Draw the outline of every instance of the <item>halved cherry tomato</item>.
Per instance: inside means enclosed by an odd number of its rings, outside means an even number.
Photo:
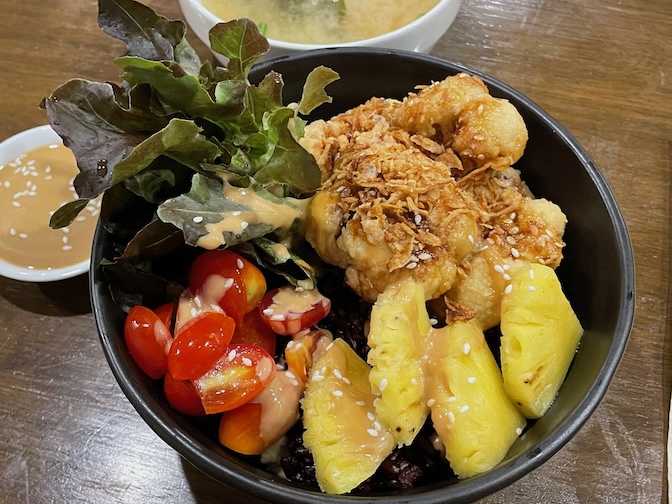
[[[262,392],[275,375],[276,369],[274,360],[263,348],[247,344],[234,344],[228,346],[224,355],[202,376],[194,380],[196,390],[201,399],[206,413],[211,414],[231,410],[248,402]]]
[[[315,355],[318,348],[324,349],[333,339],[320,330],[305,330],[294,336],[287,344],[284,352],[288,370],[299,380],[303,383],[307,383],[308,379],[308,373],[312,366],[314,361],[320,355]]]
[[[295,424],[299,417],[300,401],[305,387],[303,383],[298,381],[290,371],[278,371],[269,385],[256,397],[249,402],[237,408],[223,413],[219,423],[218,438],[223,445],[242,454],[252,455],[261,453],[283,435]]]
[[[240,266],[241,265],[240,270],[244,283],[247,301],[246,309],[246,313],[248,313],[256,308],[266,292],[267,287],[266,278],[259,268],[244,258],[240,257],[241,261],[236,263]]]
[[[278,334],[285,335],[291,335],[312,327],[325,317],[329,313],[331,305],[330,300],[321,294],[316,289],[308,290],[296,290],[291,284],[266,293],[259,305],[259,310],[263,321]]]
[[[212,367],[225,352],[235,330],[235,323],[230,316],[218,312],[204,312],[190,320],[179,329],[168,353],[168,368],[172,376],[178,380],[193,380],[202,375]]]
[[[242,454],[249,455],[254,455],[262,453],[266,447],[266,443],[260,436],[260,429],[262,410],[262,404],[249,402],[234,409],[224,412],[221,417],[218,432],[218,436],[220,443],[230,449]]]
[[[190,381],[184,381],[173,378],[171,374],[167,373],[164,378],[164,393],[169,404],[176,410],[184,414],[195,416],[205,416],[205,411],[199,397]]]
[[[172,334],[174,328],[175,316],[177,308],[177,303],[173,301],[166,303],[153,310],[156,314],[164,323]]]
[[[247,297],[243,277],[240,271],[244,264],[240,256],[230,250],[217,250],[207,251],[199,255],[192,264],[189,271],[189,289],[195,296],[199,296],[203,304],[218,304],[237,324],[241,323],[247,308]]]
[[[232,339],[230,343],[246,343],[262,347],[271,355],[275,355],[277,337],[275,332],[271,329],[262,321],[258,310],[254,309],[246,314],[241,325],[237,325]]]
[[[164,376],[168,370],[167,355],[173,339],[168,329],[162,320],[149,308],[138,305],[132,308],[126,318],[124,328],[124,336],[127,348],[133,359],[143,372],[153,379],[158,379]]]

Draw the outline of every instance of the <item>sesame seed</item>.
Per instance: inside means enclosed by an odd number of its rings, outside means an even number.
[[[291,379],[290,382],[291,385],[295,387],[297,387],[299,386],[299,382],[295,379]]]
[[[238,352],[234,349],[233,349],[228,353],[227,358],[230,362],[231,361],[236,357],[237,353]]]
[[[473,136],[473,139],[477,141],[482,141],[486,138],[482,135],[478,134]]]
[[[510,228],[509,233],[513,235],[518,234],[520,231],[519,227],[515,226],[514,226]]]
[[[420,254],[419,253],[418,258],[419,260],[424,261],[431,259],[432,255],[426,252],[424,252]]]
[[[467,342],[468,343],[464,343],[463,348],[463,352],[466,356],[467,355],[470,353],[471,347],[469,343]]]
[[[68,242],[68,236],[63,236],[62,238],[62,242],[65,244],[69,243]]]
[[[484,110],[484,106],[481,104],[479,104],[477,108],[477,112],[478,114],[482,114]]]
[[[234,216],[239,216],[241,215],[241,211],[235,210],[237,211],[233,211],[232,214]]]
[[[415,386],[416,384],[417,386],[417,379],[414,378],[410,380],[410,383]]]
[[[505,294],[509,294],[512,290],[512,284],[508,284],[505,288],[504,291]]]
[[[469,410],[469,406],[468,405],[464,405],[460,407],[459,412],[461,413],[465,413]]]
[[[435,399],[431,398],[427,401],[426,405],[429,407],[432,407],[435,403],[436,402]]]
[[[262,313],[267,316],[271,316],[274,312],[274,310],[270,307],[263,310]]]
[[[242,360],[242,362],[245,366],[250,367],[252,366],[252,362],[250,358],[246,357],[243,357]]]
[[[375,429],[369,428],[368,430],[367,428],[367,433],[373,437],[377,437],[379,433]]]
[[[347,384],[351,384],[351,382],[348,378],[344,376],[343,378],[342,376],[342,381]]]
[[[380,381],[379,388],[381,392],[384,391],[388,384],[388,380],[385,378],[384,378]]]
[[[333,374],[338,378],[342,378],[342,374],[339,369],[335,368],[333,371]]]
[[[522,433],[522,428],[516,428],[515,432],[519,437]]]
[[[228,290],[229,289],[233,286],[234,282],[233,278],[228,278],[225,280],[224,287],[224,288]]]
[[[414,219],[414,223],[415,221],[416,226],[420,226],[420,225],[422,221],[422,216],[418,214],[415,214]]]
[[[453,413],[452,412],[448,412],[447,415],[450,422],[453,423],[455,422],[455,417]]]
[[[15,236],[17,233],[16,229],[14,228],[10,228],[9,232],[11,236]]]
[[[249,226],[248,222],[244,221],[241,221],[241,225],[240,223],[242,230],[248,229],[246,228]]]
[[[373,413],[371,412],[367,412],[367,417],[372,423],[375,419],[375,417]]]
[[[190,314],[192,318],[195,318],[198,314],[198,309],[196,307],[192,307],[190,310]]]
[[[436,318],[432,317],[431,319],[430,317],[430,323],[433,327],[434,326],[438,324],[438,320]]]
[[[316,373],[313,374],[312,379],[313,381],[318,382],[323,380],[324,378],[324,376],[316,372]]]
[[[536,291],[536,288],[533,286],[531,285],[527,287],[528,291],[532,291],[530,292]]]
[[[451,403],[457,402],[455,401],[457,400],[455,396],[451,396],[447,398],[446,402]]]
[[[236,262],[238,269],[243,269],[244,265],[243,259],[237,258],[237,262]]]
[[[197,215],[192,218],[192,221],[195,223],[199,223],[203,222],[204,219],[203,216]]]
[[[374,421],[374,427],[379,433],[382,429],[382,425],[378,421]]]
[[[519,251],[515,248],[512,247],[511,249],[511,253],[514,258],[519,258],[520,256],[520,255]]]
[[[516,212],[512,212],[509,216],[511,220],[515,220],[517,216]]]
[[[406,264],[406,268],[411,269],[415,269],[413,268],[417,267],[417,262],[412,262],[412,261]]]
[[[287,370],[286,372],[286,376],[291,379],[295,379],[297,377],[290,371],[292,370]]]
[[[534,271],[533,269],[529,269],[529,277],[530,279],[534,279]]]
[[[469,234],[468,237],[468,241],[473,245],[475,244],[475,240],[473,236],[474,235]]]
[[[503,275],[503,279],[507,281],[510,281],[511,280],[511,276],[509,274],[505,273]]]
[[[18,234],[19,238],[24,239],[28,238],[29,235],[26,233],[23,232]]]
[[[12,200],[12,205],[17,208],[21,206],[21,205],[18,201],[14,200],[13,202]]]
[[[272,321],[273,320],[278,321],[282,321],[286,318],[284,314],[280,313],[275,313],[270,317]]]
[[[496,272],[500,273],[504,273],[504,271],[501,265],[498,264],[493,267],[493,268]]]
[[[477,380],[476,377],[471,376],[467,378],[468,383],[472,384],[476,383]]]
[[[365,406],[366,404],[366,402],[361,400],[359,400],[354,403],[358,406]]]
[[[332,391],[332,395],[335,397],[341,397],[343,396],[343,392],[342,391],[337,389]]]

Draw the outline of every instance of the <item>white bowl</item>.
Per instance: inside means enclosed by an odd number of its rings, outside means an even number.
[[[422,53],[428,53],[453,22],[461,4],[461,0],[440,0],[435,7],[412,22],[398,29],[376,37],[351,42],[334,44],[304,44],[282,41],[268,38],[270,49],[260,60],[264,60],[297,52],[330,47],[375,47],[406,50]],[[203,43],[209,46],[209,30],[217,24],[228,20],[223,20],[205,8],[200,0],[179,0],[179,4],[186,21],[190,28]],[[218,61],[226,65],[227,59],[215,52]]]
[[[3,141],[0,145],[0,166],[35,148],[50,144],[63,143],[60,137],[48,124],[23,131]],[[46,269],[39,269],[23,267],[5,261],[0,258],[0,276],[28,282],[48,282],[61,280],[79,275],[89,271],[90,257],[85,260],[66,267]],[[45,221],[45,231],[49,224]]]

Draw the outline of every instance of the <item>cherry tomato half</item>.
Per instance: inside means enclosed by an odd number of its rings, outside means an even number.
[[[138,305],[130,310],[125,321],[124,334],[126,345],[133,359],[143,372],[153,379],[158,379],[164,376],[168,370],[167,355],[173,339],[168,329],[162,320],[149,308]]]
[[[172,376],[178,380],[192,380],[198,378],[211,368],[225,352],[235,330],[235,323],[231,317],[219,312],[203,312],[183,325],[177,332],[168,354],[168,368]]]
[[[255,309],[245,315],[242,324],[236,327],[231,343],[246,343],[262,347],[271,355],[275,355],[277,337],[275,332],[266,325],[261,319],[259,311]]]
[[[205,410],[208,414],[224,412],[245,404],[262,392],[267,385],[272,381],[276,371],[275,363],[272,357],[261,347],[247,344],[234,344],[228,346],[225,353],[210,370],[193,382],[203,404]]]
[[[325,317],[329,313],[331,305],[330,300],[321,294],[316,289],[308,290],[296,290],[291,284],[266,293],[259,305],[259,310],[263,321],[278,334],[285,335],[291,335],[312,327]]]
[[[169,404],[176,410],[184,414],[194,416],[205,416],[205,411],[199,397],[190,381],[184,381],[173,378],[171,374],[167,373],[164,378],[164,393]]]
[[[217,250],[205,251],[197,257],[190,268],[188,281],[190,290],[193,294],[202,298],[203,304],[218,304],[237,324],[241,323],[247,308],[247,297],[243,277],[240,271],[244,264],[242,258],[230,250]]]
[[[177,307],[177,302],[169,302],[164,304],[153,310],[156,314],[164,323],[171,333],[172,334],[174,327],[175,318]]]

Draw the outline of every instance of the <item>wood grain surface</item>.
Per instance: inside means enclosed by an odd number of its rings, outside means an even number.
[[[670,174],[672,151],[672,1],[661,0],[464,0],[456,21],[432,51],[434,55],[479,69],[523,92],[554,116],[584,145],[609,182],[629,226],[634,247],[637,272],[637,313],[628,348],[604,401],[577,436],[545,465],[503,490],[483,500],[487,503],[651,503],[667,501],[665,449],[672,368],[672,302],[670,294]],[[257,500],[210,480],[185,462],[150,430],[122,394],[102,354],[89,304],[86,275],[71,280],[49,284],[28,284],[0,277],[0,503],[253,503]],[[92,0],[0,0],[0,141],[27,128],[47,123],[46,114],[37,107],[41,99],[71,77],[119,81],[119,71],[110,61],[124,51],[122,45],[106,37],[97,26],[97,3]],[[145,2],[169,18],[182,17],[176,0],[149,0]],[[190,38],[204,58],[209,55],[202,45]]]

